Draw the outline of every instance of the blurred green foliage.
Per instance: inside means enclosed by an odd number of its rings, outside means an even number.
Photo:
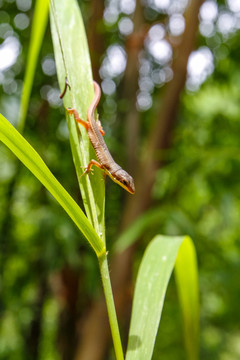
[[[239,68],[240,34],[237,27],[227,33],[217,30],[207,36],[199,35],[198,46],[207,46],[214,56],[214,71],[202,85],[193,89],[186,88],[181,100],[177,124],[173,136],[171,149],[164,151],[165,166],[159,169],[153,191],[153,208],[160,208],[158,221],[154,221],[144,232],[143,239],[136,253],[134,269],[136,269],[148,241],[157,233],[172,235],[189,234],[194,240],[198,255],[201,298],[201,328],[200,359],[236,360],[240,358],[239,338],[240,334],[239,296],[240,292],[239,274],[240,270],[240,230],[239,226],[240,202],[239,174],[240,170],[239,152],[240,114],[240,72]],[[0,151],[0,264],[1,270],[0,295],[0,360],[46,359],[51,360],[63,358],[62,340],[58,337],[61,307],[64,307],[64,295],[63,280],[73,281],[72,308],[71,316],[80,317],[99,294],[100,283],[95,256],[84,242],[79,241],[79,232],[54,200],[34,177],[23,167],[19,167],[11,153],[1,144]],[[39,152],[57,178],[79,203],[80,196],[71,155],[63,108],[58,98],[59,93],[53,58],[53,53],[50,30],[48,26],[38,63],[24,135]],[[30,1],[2,1],[0,3],[0,46],[8,36],[14,36],[19,39],[21,50],[16,62],[10,67],[0,71],[0,108],[3,115],[16,124],[28,48],[33,7]],[[171,280],[164,309],[153,359],[185,359],[181,329],[181,321],[175,287]],[[116,109],[121,113],[125,103],[115,93],[104,96],[99,109],[106,132],[107,141],[117,161],[121,158],[124,148],[121,126],[116,120]],[[123,190],[107,180],[106,225],[109,248],[117,237],[122,211]],[[157,102],[161,96],[164,88],[156,86],[152,92],[153,106],[141,113],[143,139],[148,132]],[[123,35],[118,33],[117,21],[101,23],[100,28],[108,45],[123,43]],[[89,25],[90,5],[89,1],[81,1],[81,6],[87,29]],[[231,2],[218,1],[218,17],[225,12],[232,14],[228,6]],[[145,12],[146,21],[158,20],[156,11],[149,6]],[[74,328],[69,331],[66,324],[66,341],[73,341]],[[20,13],[25,15],[19,23],[16,18]],[[114,79],[119,84],[120,75]]]

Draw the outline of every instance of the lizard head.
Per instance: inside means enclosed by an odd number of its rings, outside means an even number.
[[[124,170],[122,169],[120,169],[115,172],[111,174],[110,175],[110,176],[114,182],[118,183],[118,184],[130,193],[133,194],[135,193],[135,187],[133,178]]]

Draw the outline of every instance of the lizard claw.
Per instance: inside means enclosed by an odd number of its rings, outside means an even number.
[[[84,169],[84,171],[81,176],[81,177],[86,174],[90,174],[88,173],[94,174],[94,170],[91,166],[90,170],[88,167],[82,166],[80,167]]]

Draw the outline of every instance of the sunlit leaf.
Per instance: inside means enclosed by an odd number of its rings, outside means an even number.
[[[26,70],[23,84],[23,88],[21,101],[19,115],[18,124],[17,126],[19,131],[22,132],[24,128],[29,102],[34,77],[39,53],[42,43],[43,38],[47,24],[49,4],[49,0],[37,0],[35,5],[31,35],[28,57],[27,58]]]
[[[157,223],[164,213],[164,211],[160,208],[154,208],[144,213],[131,224],[118,238],[113,247],[114,251],[118,252],[122,252],[128,247],[135,243],[144,232],[148,228],[152,226]]]
[[[152,356],[157,332],[160,321],[163,305],[168,283],[173,269],[180,246],[186,241],[189,241],[187,237],[156,236],[150,243],[146,250],[138,273],[134,295],[133,305],[130,328],[127,351],[126,360],[140,360],[138,359],[150,360]],[[191,308],[188,313],[191,314]]]
[[[197,261],[195,248],[190,237],[186,237],[179,250],[175,266],[175,275],[179,298],[180,303],[183,315],[184,331],[184,336],[189,360],[197,360],[199,356],[199,301],[198,280]]]
[[[66,76],[72,90],[68,89],[63,99],[65,108],[71,107],[76,109],[83,120],[86,120],[87,110],[92,101],[94,95],[91,65],[87,41],[84,26],[78,4],[75,0],[62,0],[52,1],[50,10],[51,18],[51,26],[55,56],[57,67],[57,73],[61,91],[64,89],[65,81]],[[90,160],[96,156],[90,143],[85,129],[77,124],[73,118],[67,115],[68,126],[69,130],[71,147],[75,166],[85,209],[88,217],[99,235],[104,241],[105,237],[104,215],[105,199],[105,184],[103,174],[100,169],[94,169],[94,174],[89,174],[82,177],[83,168],[87,166]]]
[[[40,156],[17,130],[0,114],[0,139],[22,162],[38,179],[49,191],[69,215],[92,246],[98,256],[105,252],[105,248],[103,243],[96,233],[94,229],[78,205],[53,175]]]

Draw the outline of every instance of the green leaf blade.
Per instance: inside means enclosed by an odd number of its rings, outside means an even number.
[[[184,337],[189,360],[197,360],[199,357],[199,300],[198,279],[197,260],[195,248],[190,237],[186,237],[179,250],[175,266],[175,276],[179,299],[183,316],[184,328]]]
[[[191,256],[194,254],[194,248],[190,238],[186,236],[181,237],[161,236],[156,236],[150,243],[146,250],[138,272],[134,297],[127,351],[126,360],[140,360],[138,359],[150,360],[152,357],[154,346],[162,311],[163,305],[168,283],[177,257],[177,269],[178,276],[186,257],[190,257],[189,263],[192,266],[184,273],[185,277],[180,276],[178,281],[181,281],[181,291],[185,290],[185,284],[194,285],[194,290],[190,293],[185,294],[184,303],[186,311],[186,305],[190,305],[197,303],[198,296],[197,271],[196,264]],[[187,316],[188,321],[185,326],[199,321],[198,317],[198,313],[195,306],[193,309],[188,309]],[[191,336],[188,332],[188,340],[195,341],[193,347],[196,350],[196,339],[195,335]],[[193,277],[189,271],[194,269],[195,268]],[[198,324],[193,325],[198,329]],[[192,357],[191,360],[196,359]]]
[[[0,139],[21,161],[38,179],[54,197],[69,215],[92,246],[98,257],[106,252],[104,244],[98,236],[91,224],[77,204],[53,175],[40,156],[12,125],[8,122],[2,114],[0,114]]]
[[[23,88],[20,107],[19,114],[17,129],[22,132],[24,128],[29,102],[31,92],[37,63],[39,54],[47,24],[49,8],[49,0],[37,0],[34,12],[29,49],[27,60],[25,76],[24,77]]]
[[[164,210],[161,210],[163,209],[159,207],[146,211],[134,221],[131,225],[127,227],[127,229],[122,232],[116,241],[113,247],[113,250],[117,252],[121,252],[125,251],[128,247],[134,244],[142,235],[145,231],[152,226],[157,223],[159,223],[159,219],[164,215]]]
[[[65,108],[71,107],[76,109],[83,120],[86,120],[87,110],[92,101],[94,95],[91,65],[87,41],[84,27],[80,11],[77,2],[73,0],[66,1],[63,0],[51,1],[50,15],[54,50],[57,68],[57,73],[61,91],[64,89],[65,81],[66,76],[72,90],[68,89],[63,99]],[[105,243],[105,184],[102,171],[98,169],[94,169],[94,174],[82,176],[83,168],[87,166],[91,159],[97,158],[90,142],[85,129],[77,124],[74,119],[67,114],[67,119],[72,153],[84,205],[88,218],[101,238]]]
[[[150,243],[146,250],[138,272],[136,286],[134,294],[133,306],[130,329],[127,351],[126,360],[140,360],[138,359],[151,360],[156,336],[160,320],[167,287],[174,265],[178,250],[185,237],[178,237],[156,236]]]

